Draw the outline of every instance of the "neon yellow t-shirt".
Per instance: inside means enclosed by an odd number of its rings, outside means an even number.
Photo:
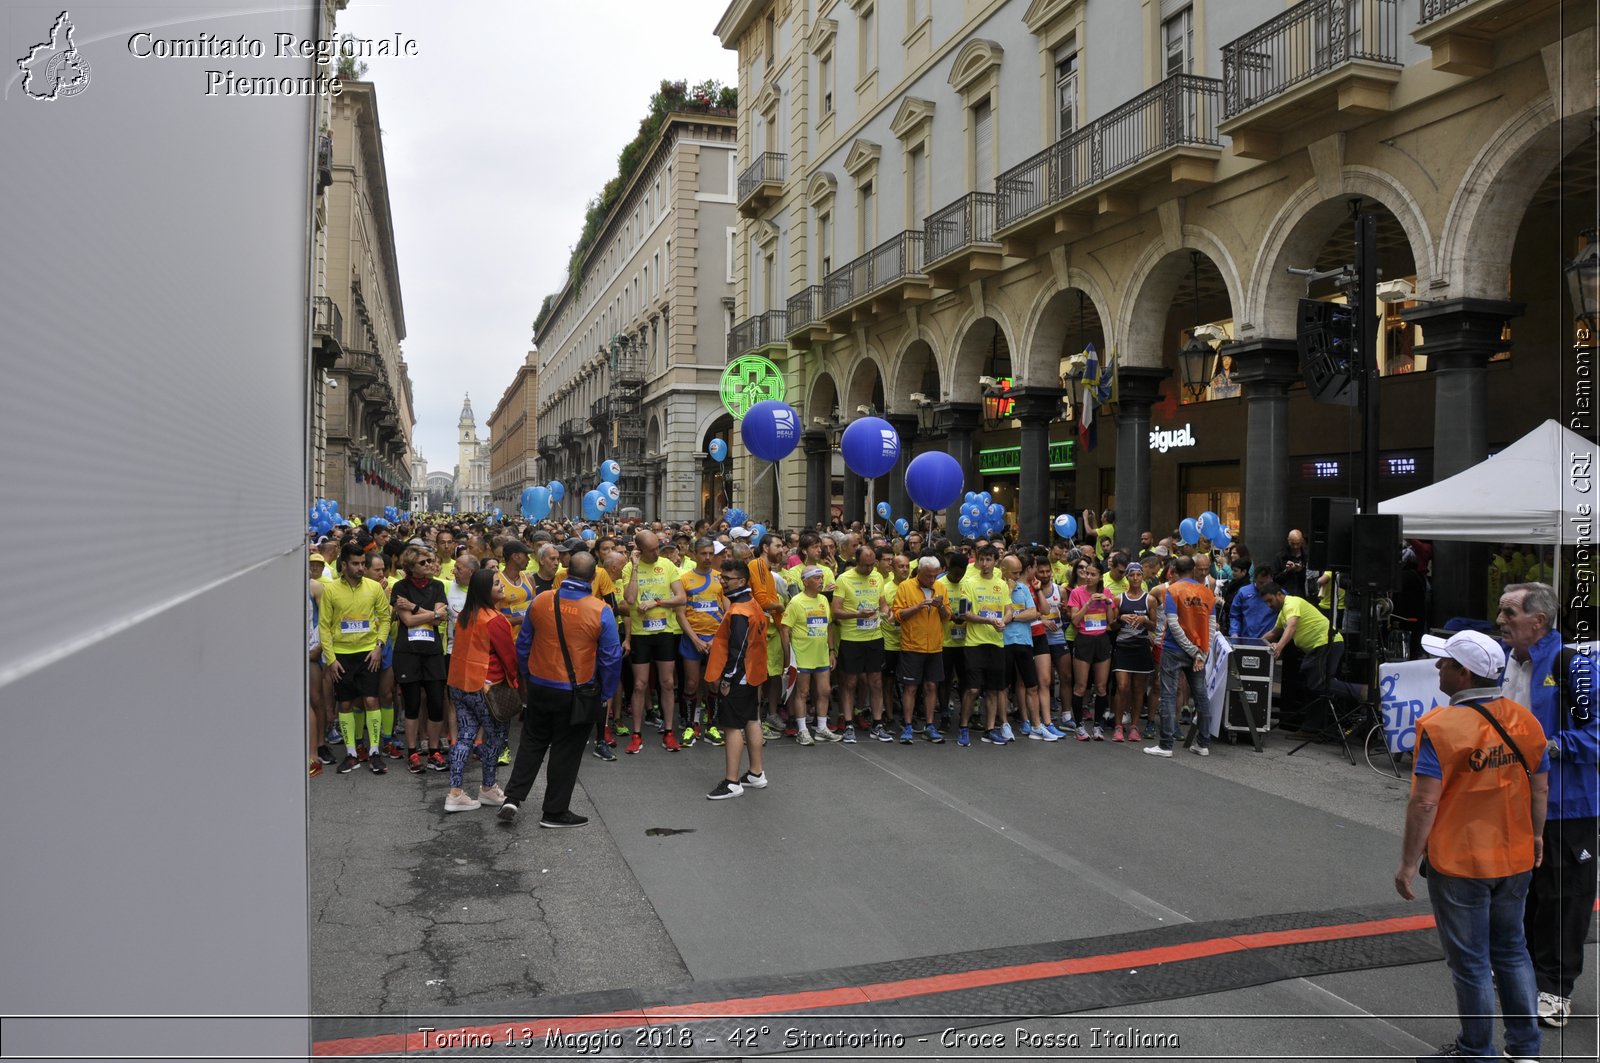
[[[853,566],[837,578],[834,601],[847,610],[872,609],[877,613],[882,610],[883,578],[875,569],[863,576]],[[841,641],[868,642],[882,638],[880,615],[863,618],[850,618],[839,620]]]
[[[960,609],[961,589],[959,584],[953,585],[949,582],[948,575],[940,575],[935,582],[935,587],[943,587],[945,596],[949,604],[952,619],[943,623],[943,648],[960,648],[966,644],[966,632],[964,624],[955,623],[953,619]]]
[[[1011,600],[1010,588],[997,569],[990,578],[984,579],[977,569],[973,567],[961,583],[962,596],[970,603],[969,615],[987,619],[1001,619]],[[1003,636],[1001,631],[990,624],[968,624],[966,644],[970,646],[1003,646]]]
[[[659,556],[653,564],[640,563],[639,568],[637,605],[629,619],[629,630],[632,635],[682,634],[674,610],[655,606],[655,602],[673,597],[672,584],[682,580],[678,566],[664,557]],[[633,562],[629,561],[624,567],[620,584],[625,590],[632,577]]]
[[[826,668],[829,664],[828,630],[830,621],[830,602],[819,594],[814,596],[801,592],[791,598],[784,612],[783,623],[790,633],[790,642],[796,666],[805,669]]]
[[[1320,647],[1329,641],[1329,621],[1310,601],[1290,595],[1284,595],[1284,603],[1279,615],[1278,624],[1286,627],[1290,617],[1299,619],[1292,643],[1303,652],[1309,652]],[[1331,641],[1342,642],[1342,634],[1334,632]]]
[[[891,575],[885,578],[882,593],[884,602],[888,603],[891,607],[882,624],[886,652],[898,652],[901,648],[900,625],[894,620],[894,611],[892,607],[896,599],[898,584]]]
[[[799,565],[794,566],[782,573],[791,587],[797,588],[803,586],[802,574],[808,567],[814,567],[811,563],[803,562]],[[826,593],[833,590],[836,583],[835,574],[828,565],[819,562],[814,565],[821,569],[823,574],[823,592]]]

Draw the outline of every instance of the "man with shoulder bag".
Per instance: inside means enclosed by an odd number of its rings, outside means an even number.
[[[522,804],[526,801],[547,751],[551,759],[540,825],[547,828],[576,827],[588,823],[587,817],[571,813],[570,801],[590,733],[601,717],[601,707],[615,694],[620,677],[621,649],[612,609],[591,593],[596,561],[591,553],[579,552],[570,559],[566,578],[555,589],[539,594],[529,608],[517,646],[519,661],[529,680],[528,704],[512,775],[498,819],[504,824],[514,824]]]

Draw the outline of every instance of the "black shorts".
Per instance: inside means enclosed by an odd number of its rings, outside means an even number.
[[[1124,672],[1136,674],[1149,674],[1155,672],[1155,660],[1151,645],[1147,637],[1134,640],[1120,640],[1114,645],[1112,660],[1112,668],[1114,672]]]
[[[631,636],[630,663],[634,665],[677,661],[680,635],[676,633],[666,632],[651,634],[635,634]]]
[[[1044,634],[1037,634],[1032,637],[1032,653],[1036,656],[1042,656],[1050,653],[1049,644],[1047,638]]]
[[[965,647],[957,646],[947,646],[942,649],[944,672],[946,679],[954,681],[956,690],[963,690],[967,689],[965,680],[966,674]]]
[[[1020,680],[1026,688],[1035,689],[1039,686],[1032,645],[1007,645],[1003,647],[1006,666],[1006,680],[1008,686]]]
[[[893,680],[897,674],[900,655],[902,651],[898,650],[889,650],[885,645],[883,673],[887,678]]]
[[[379,696],[382,667],[368,670],[368,653],[336,654],[336,658],[343,670],[343,676],[334,683],[334,699],[339,702],[348,702],[363,698],[375,698]]]
[[[1111,638],[1108,634],[1088,635],[1080,632],[1074,642],[1074,660],[1093,664],[1111,660]]]
[[[838,661],[836,671],[845,675],[881,673],[884,669],[884,645],[881,637],[868,641],[840,641],[838,649]]]
[[[746,684],[741,684],[731,688],[730,693],[718,698],[718,712],[719,726],[725,730],[740,730],[757,719],[757,689]]]
[[[1048,643],[1048,651],[1052,658],[1053,663],[1064,657],[1070,657],[1072,653],[1071,643],[1063,642],[1061,643]]]
[[[1006,689],[1005,659],[1002,646],[994,645],[967,646],[964,650],[965,676],[965,689],[998,692]]]
[[[922,684],[937,684],[943,682],[945,676],[944,657],[943,653],[921,653],[906,651],[899,651],[898,679],[903,686],[916,686]]]
[[[443,682],[447,676],[444,656],[439,654],[409,654],[396,651],[393,662],[396,683],[401,685],[425,682]]]

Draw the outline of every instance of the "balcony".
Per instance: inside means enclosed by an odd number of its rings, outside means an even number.
[[[596,429],[603,427],[611,419],[611,405],[609,396],[603,396],[591,403],[590,422]]]
[[[972,192],[930,215],[924,222],[924,268],[935,288],[951,288],[964,279],[995,273],[1001,269],[1003,254],[995,238],[998,197],[994,193]]]
[[[1392,89],[1402,73],[1398,57],[1398,0],[1304,0],[1223,47],[1224,119],[1218,130],[1232,138],[1234,155],[1270,160],[1280,155],[1279,136],[1295,126],[1337,132],[1339,116],[1363,117],[1390,111]]]
[[[539,436],[537,442],[538,451],[542,455],[550,455],[560,449],[561,441],[558,435],[552,433]]]
[[[333,146],[331,134],[323,133],[318,136],[317,165],[317,190],[318,194],[333,183]]]
[[[563,444],[574,442],[581,438],[587,430],[587,425],[583,418],[569,418],[560,425],[559,432],[560,440]]]
[[[839,332],[853,322],[865,321],[899,310],[904,304],[925,302],[932,297],[932,290],[927,277],[922,272],[923,231],[909,230],[900,233],[827,276],[822,286],[822,313],[829,326]]]
[[[1418,24],[1410,33],[1416,42],[1432,49],[1432,68],[1450,73],[1475,76],[1487,74],[1493,70],[1494,41],[1521,23],[1555,8],[1557,0],[1419,0]]]
[[[803,349],[830,338],[832,334],[822,316],[822,285],[811,285],[792,295],[787,302],[786,319],[786,337],[791,346]]]
[[[378,380],[381,370],[381,362],[378,356],[371,351],[349,348],[343,348],[333,368],[348,375],[352,387],[359,387],[364,381]]]
[[[1008,253],[1026,256],[1034,251],[1027,236],[1081,236],[1091,230],[1095,214],[1132,214],[1140,208],[1138,193],[1145,187],[1159,184],[1191,187],[1213,181],[1221,150],[1218,133],[1223,83],[1216,79],[1180,74],[1171,76],[997,177],[996,229]]]
[[[343,324],[342,313],[338,305],[329,296],[318,296],[313,299],[312,330],[313,342],[312,353],[315,369],[329,370],[334,368],[343,349]]]
[[[621,353],[612,357],[609,365],[612,388],[628,390],[643,387],[645,371],[645,359],[641,353]]]
[[[770,206],[781,194],[786,177],[787,158],[785,154],[767,152],[758,156],[755,161],[740,174],[737,180],[737,209],[743,217],[756,217]]]
[[[775,309],[747,319],[737,325],[729,332],[727,356],[730,362],[745,355],[762,352],[774,347],[785,346],[785,336],[787,331],[788,311],[780,309]]]

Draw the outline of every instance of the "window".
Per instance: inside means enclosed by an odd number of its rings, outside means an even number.
[[[823,212],[818,214],[818,235],[817,239],[819,258],[819,270],[817,279],[820,284],[832,270],[832,224],[831,213]]]
[[[1065,137],[1076,129],[1076,118],[1078,58],[1075,45],[1057,52],[1056,75],[1057,138]]]
[[[972,170],[975,188],[981,190],[990,188],[995,179],[993,148],[993,119],[991,101],[986,97],[972,108],[973,146]]]
[[[775,61],[776,41],[776,13],[768,13],[765,20],[764,33],[764,44],[765,66],[769,71],[773,66]]]
[[[921,229],[928,206],[928,173],[927,154],[925,148],[919,145],[910,152],[908,163],[910,190],[910,228]]]
[[[819,58],[820,115],[825,116],[832,114],[833,107],[832,63],[830,55]]]
[[[653,298],[657,293],[660,281],[660,252],[656,252],[653,257],[653,263],[655,266],[655,272],[656,282],[650,286],[650,293]],[[647,266],[647,276],[650,276]]]
[[[860,186],[858,197],[859,215],[859,253],[865,253],[876,245],[877,228],[876,223],[876,201],[874,185],[870,181]]]
[[[727,227],[725,236],[726,275],[724,280],[728,283],[733,283],[735,270],[735,227]]]
[[[1164,76],[1193,72],[1194,64],[1193,33],[1193,6],[1186,6],[1163,21],[1162,29],[1165,58]]]
[[[764,311],[774,309],[775,263],[774,255],[766,255],[763,259],[763,292],[762,307]]]
[[[877,32],[874,5],[869,4],[862,7],[858,19],[859,37],[859,80],[863,80],[877,68]]]
[[[665,202],[661,194],[662,188],[662,184],[659,176],[654,183],[654,196],[657,207],[657,212],[658,216],[665,212]]]

